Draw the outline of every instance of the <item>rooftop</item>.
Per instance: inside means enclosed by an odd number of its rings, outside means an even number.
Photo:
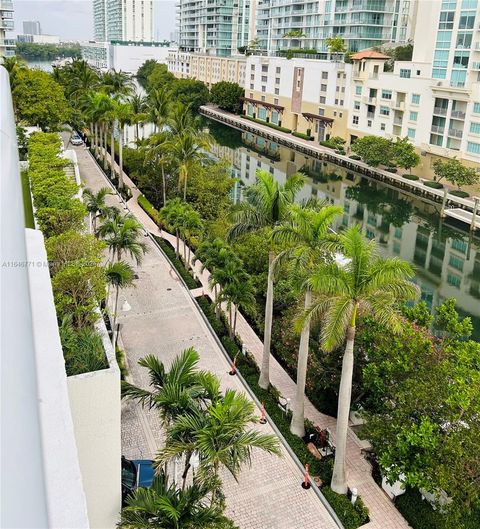
[[[386,59],[384,60],[390,59],[390,57],[386,55],[376,51],[370,50],[366,50],[355,53],[351,58],[353,60],[380,59],[381,60]]]

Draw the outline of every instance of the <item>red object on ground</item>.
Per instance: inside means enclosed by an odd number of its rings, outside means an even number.
[[[232,362],[231,370],[230,370],[229,374],[233,376],[234,375],[236,374],[236,358],[234,358]]]
[[[261,412],[261,416],[260,421],[259,419],[260,424],[266,424],[267,420],[266,421],[265,414],[264,403],[262,400]]]
[[[309,468],[307,463],[305,466],[305,472],[304,479],[302,483],[302,488],[307,489],[309,489],[311,486],[309,479],[308,468]]]

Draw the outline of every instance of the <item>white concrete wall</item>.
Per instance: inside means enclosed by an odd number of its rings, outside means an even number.
[[[91,529],[115,529],[121,507],[121,414],[120,373],[109,338],[102,320],[98,321],[97,328],[101,334],[110,367],[104,370],[68,377],[67,381],[80,465],[87,502],[89,520]]]
[[[141,45],[117,45],[109,44],[108,51],[109,61],[108,59],[109,68],[135,74],[145,61],[152,59],[158,62],[167,64],[168,47]]]

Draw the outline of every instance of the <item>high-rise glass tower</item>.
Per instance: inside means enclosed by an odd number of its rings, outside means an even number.
[[[179,0],[177,13],[179,37],[178,41],[180,49],[184,51],[206,53],[217,56],[229,56],[236,53],[239,47],[246,46],[253,37],[255,30],[255,0]]]
[[[262,48],[271,51],[288,48],[308,48],[327,52],[326,37],[341,36],[351,52],[380,45],[386,42],[407,42],[413,33],[417,0],[261,0],[258,9],[258,25],[257,34]]]
[[[94,37],[97,42],[117,41],[150,42],[154,40],[153,19],[153,0],[93,0],[94,28]]]
[[[15,43],[14,39],[6,38],[6,32],[14,29],[14,20],[13,16],[14,10],[12,0],[0,0],[0,56],[11,56],[15,55]]]
[[[23,33],[27,35],[40,35],[42,34],[41,30],[41,26],[39,21],[23,21]]]

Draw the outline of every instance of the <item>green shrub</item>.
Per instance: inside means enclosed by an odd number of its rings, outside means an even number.
[[[356,161],[361,161],[361,157],[357,155],[353,154],[354,155],[350,155],[349,158]]]
[[[116,358],[119,369],[120,370],[121,380],[125,380],[128,375],[128,370],[126,364],[126,356],[124,351],[117,346],[116,353]]]
[[[397,173],[398,169],[396,167],[392,167],[389,166],[385,167],[385,170],[391,173]]]
[[[462,190],[453,190],[448,192],[451,194],[460,198],[466,198],[470,196],[470,194],[469,193]]]
[[[201,297],[197,298],[197,302],[204,313],[217,336],[221,339],[228,333],[222,321],[217,318],[212,304],[206,296]]]
[[[354,506],[346,496],[338,494],[331,490],[330,487],[323,487],[322,492],[329,503],[335,511],[343,524],[345,529],[355,529],[360,526],[365,524],[368,520],[368,509],[360,498],[358,498]]]
[[[291,129],[286,128],[272,123],[268,123],[264,121],[254,118],[250,116],[244,115],[243,118],[248,120],[254,122],[267,126],[273,129],[288,133],[292,133]]]
[[[347,152],[343,149],[337,149],[336,148],[335,153],[341,155],[345,155],[346,153]]]
[[[414,181],[418,181],[419,179],[419,177],[413,174],[403,174],[402,177],[406,179]]]
[[[314,140],[314,137],[310,135],[305,134],[300,132],[293,131],[292,134],[293,136],[310,141]]]
[[[185,267],[182,261],[176,256],[174,248],[170,244],[169,242],[165,241],[162,237],[154,236],[154,238],[167,256],[172,265],[176,270],[185,282],[189,289],[193,289],[197,288],[202,285],[199,281],[195,280],[189,271]]]
[[[159,213],[158,211],[143,194],[138,197],[138,203],[140,206],[157,225],[161,224],[160,223]]]
[[[424,181],[423,184],[427,187],[429,187],[435,189],[443,189],[444,185],[440,183],[435,181]]]

